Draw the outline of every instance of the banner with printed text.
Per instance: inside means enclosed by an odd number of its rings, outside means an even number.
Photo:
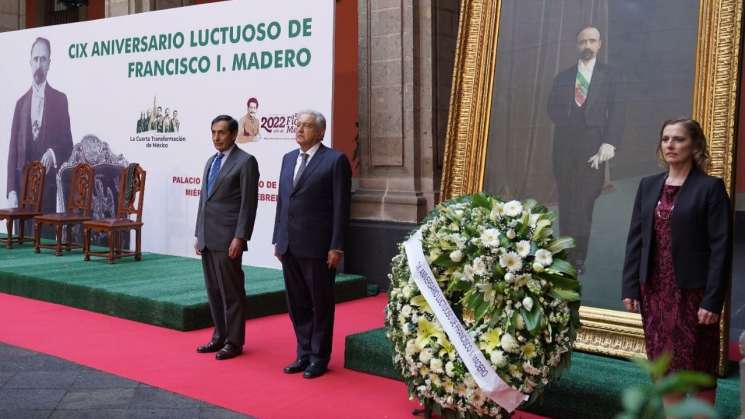
[[[219,114],[229,114],[239,121],[238,146],[257,158],[261,174],[256,225],[243,264],[278,268],[271,245],[281,156],[295,148],[295,112],[304,109],[318,110],[327,117],[326,145],[331,145],[333,70],[334,0],[302,2],[292,0],[258,1],[237,0],[0,34],[0,49],[3,53],[0,81],[0,208],[15,204],[21,194],[22,168],[27,161],[40,159],[47,169],[43,208],[45,212],[64,211],[73,165],[86,161],[96,169],[92,215],[98,218],[113,216],[122,167],[138,162],[147,172],[143,217],[143,251],[194,257],[193,238],[204,164],[215,151],[211,141],[210,121]]]

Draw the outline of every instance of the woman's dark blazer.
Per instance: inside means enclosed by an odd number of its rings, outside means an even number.
[[[671,216],[673,268],[678,286],[683,289],[705,288],[701,307],[714,313],[721,312],[728,284],[727,279],[730,271],[731,251],[731,205],[723,180],[707,175],[698,169],[692,169],[678,193]],[[652,262],[654,218],[656,208],[667,173],[642,178],[637,192],[627,242],[623,275],[622,298],[640,299],[640,284],[645,282],[649,275]]]

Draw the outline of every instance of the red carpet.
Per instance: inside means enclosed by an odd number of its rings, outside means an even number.
[[[264,418],[412,418],[411,411],[419,405],[408,400],[405,385],[396,381],[354,372],[343,368],[344,339],[346,335],[382,326],[383,310],[386,300],[384,295],[337,305],[333,354],[329,373],[319,379],[307,380],[298,375],[286,375],[281,372],[283,366],[294,358],[294,338],[288,315],[279,315],[247,321],[245,355],[229,361],[216,361],[212,355],[197,354],[194,347],[209,340],[211,333],[209,329],[187,332],[180,332],[67,307],[0,293],[0,341],[58,357],[243,413]],[[523,413],[514,418],[532,419],[540,417]]]

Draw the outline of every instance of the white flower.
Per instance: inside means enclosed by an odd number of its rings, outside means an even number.
[[[543,265],[537,262],[534,262],[532,266],[533,270],[534,271],[538,273],[542,272],[544,269]]]
[[[473,270],[476,275],[486,275],[487,271],[487,268],[483,257],[478,257],[474,259],[473,264]]]
[[[494,228],[484,229],[480,236],[480,239],[485,246],[493,248],[499,247],[500,244],[499,239],[499,230]]]
[[[500,343],[502,348],[503,349],[508,352],[512,352],[513,353],[519,351],[519,347],[518,342],[508,333],[504,333],[506,334],[502,335]]]
[[[449,256],[452,261],[458,263],[456,262],[461,262],[463,258],[463,252],[462,254],[461,250],[456,250],[452,252],[451,252]]]
[[[411,339],[407,341],[405,352],[406,350],[406,355],[411,356],[419,352],[419,348],[416,344],[414,339]]]
[[[468,264],[464,266],[464,268],[463,277],[465,281],[472,282],[474,281],[474,270],[471,264]]]
[[[518,201],[514,200],[504,204],[504,214],[510,217],[516,217],[522,214],[523,208],[522,204]]]
[[[503,208],[502,204],[496,202],[491,210],[489,217],[491,221],[495,222],[500,218],[503,213]]]
[[[515,322],[516,323],[515,325],[518,330],[522,330],[525,328],[525,324],[522,315],[517,315]],[[517,338],[520,339],[520,337]]]
[[[444,386],[443,386],[446,392],[446,393],[450,394],[454,393],[455,387],[452,381],[451,380],[447,380],[444,382]],[[450,403],[451,405],[452,403],[452,396],[449,397]]]
[[[514,279],[514,274],[511,272],[507,272],[504,276],[504,278],[507,283],[511,283]],[[501,262],[501,257],[500,260]]]
[[[504,352],[499,350],[495,350],[490,353],[490,359],[493,364],[498,367],[501,367],[505,365],[507,360],[506,359],[504,355]]]
[[[509,229],[506,233],[506,237],[511,240],[515,238],[516,234],[513,229]]]
[[[406,318],[410,317],[412,312],[412,308],[410,305],[406,304],[401,310],[401,314]]]
[[[404,298],[409,299],[412,297],[413,293],[413,288],[407,285],[403,287],[402,293],[404,297]]]
[[[533,306],[534,302],[532,298],[528,296],[526,296],[522,301],[523,306],[524,306],[527,311],[531,311]]]
[[[425,349],[420,353],[419,358],[420,361],[425,364],[428,364],[432,358],[433,352],[429,349]]]
[[[510,271],[517,271],[521,269],[523,264],[522,259],[517,253],[513,252],[509,252],[500,256],[500,265],[505,268],[506,268]]]
[[[535,261],[545,267],[551,265],[553,261],[551,252],[545,249],[540,249],[536,251],[535,256]]]
[[[467,374],[463,381],[463,384],[469,389],[475,389],[477,386],[476,382],[470,374]]]
[[[448,361],[445,365],[445,370],[446,374],[450,377],[453,377],[454,375],[454,368],[455,366],[453,362],[452,361]]]
[[[535,228],[539,219],[540,219],[541,215],[542,214],[531,214],[530,217],[529,221],[530,227],[531,227]]]
[[[517,253],[523,258],[529,255],[531,249],[531,245],[529,241],[524,240],[520,240],[516,245],[516,247]]]
[[[430,370],[435,373],[442,373],[443,371],[443,363],[441,359],[437,358],[433,358],[430,362]]]

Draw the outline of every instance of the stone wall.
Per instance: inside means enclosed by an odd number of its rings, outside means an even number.
[[[25,28],[26,17],[25,12],[26,5],[24,0],[4,0],[0,2],[0,32],[16,30]]]
[[[439,183],[450,93],[451,78],[457,32],[458,0],[448,0],[425,2],[414,2],[402,0],[359,0],[359,109],[361,158],[359,187],[353,196],[352,217],[356,219],[383,220],[402,222],[417,222],[433,207],[439,197]]]

